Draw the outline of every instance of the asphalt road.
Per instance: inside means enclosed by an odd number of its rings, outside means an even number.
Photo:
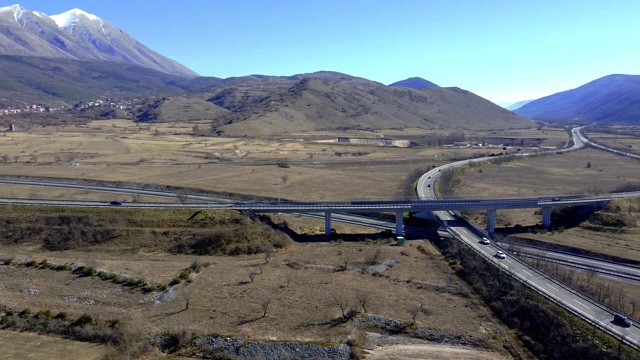
[[[513,256],[493,242],[487,245],[480,244],[481,236],[477,235],[474,228],[459,225],[463,222],[456,221],[456,217],[453,213],[446,211],[437,211],[433,214],[460,240],[496,265],[508,272],[521,281],[550,299],[560,304],[574,313],[619,338],[624,338],[626,342],[640,350],[640,324],[634,322],[630,328],[623,328],[613,322],[614,310],[600,304],[529,265]],[[489,160],[491,158],[479,158],[452,163],[439,168],[433,169],[423,175],[418,181],[417,190],[419,196],[426,199],[438,198],[435,189],[435,183],[444,171],[474,162]],[[576,150],[584,146],[586,140],[580,133],[580,128],[573,128],[572,132],[574,144],[571,148],[562,151],[569,151]],[[495,255],[499,249],[507,253],[506,259],[498,259]],[[529,156],[529,154],[523,153],[516,156]]]

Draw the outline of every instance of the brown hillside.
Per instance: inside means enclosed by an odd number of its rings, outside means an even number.
[[[159,99],[146,105],[138,110],[139,114],[137,117],[139,122],[177,122],[211,120],[229,112],[229,111],[210,102],[187,95],[185,96]]]
[[[478,130],[520,128],[532,127],[532,123],[470,92],[456,88],[427,89],[420,91],[410,89],[394,88],[381,85],[376,86],[360,83],[358,87],[348,83],[338,83],[307,77],[299,81],[284,91],[278,91],[256,102],[246,101],[247,105],[223,117],[216,123],[225,125],[218,126],[215,130],[222,134],[232,136],[248,135],[253,136],[274,135],[305,131],[343,129],[369,129],[369,130],[412,127],[426,129],[445,129]],[[370,90],[362,87],[371,86]]]

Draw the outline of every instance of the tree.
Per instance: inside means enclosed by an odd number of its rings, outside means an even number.
[[[4,160],[5,164],[9,159],[10,158],[7,154],[4,154],[0,157]]]
[[[273,246],[269,245],[268,245],[264,247],[264,253],[265,263],[269,263],[270,258],[274,251],[274,250]]]
[[[270,304],[270,298],[265,298],[260,304],[262,311],[262,318],[266,317],[267,312]]]
[[[591,168],[592,166],[590,162],[587,162],[586,167],[587,168]]]
[[[366,307],[369,302],[369,298],[368,294],[363,292],[360,292],[356,295],[357,299],[357,300],[360,305],[361,306],[364,313],[367,313],[367,311]]]
[[[282,183],[286,185],[288,179],[288,175],[282,175],[280,179],[281,179]]]
[[[349,306],[348,300],[341,294],[334,294],[333,297],[333,301],[335,305],[339,307],[343,318],[346,318],[347,310]]]

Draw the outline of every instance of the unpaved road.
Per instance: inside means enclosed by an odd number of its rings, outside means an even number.
[[[465,360],[469,359],[482,360],[502,360],[510,358],[499,353],[462,347],[449,346],[443,345],[411,344],[405,345],[392,345],[376,347],[372,350],[365,350],[366,360],[408,360],[419,359],[442,360]]]

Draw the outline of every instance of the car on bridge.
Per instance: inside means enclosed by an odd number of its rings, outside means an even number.
[[[504,259],[506,258],[506,254],[502,251],[497,251],[495,255],[495,257],[499,258],[500,259]]]
[[[112,201],[111,200],[110,205],[114,206],[118,206],[122,205],[122,202],[118,201],[114,201],[116,200]]]
[[[490,240],[486,237],[482,237],[481,241],[480,239],[480,244],[484,244],[485,245],[490,244]]]
[[[631,323],[629,319],[626,316],[618,314],[615,314],[614,317],[614,323],[615,323],[623,327],[631,327]]]

